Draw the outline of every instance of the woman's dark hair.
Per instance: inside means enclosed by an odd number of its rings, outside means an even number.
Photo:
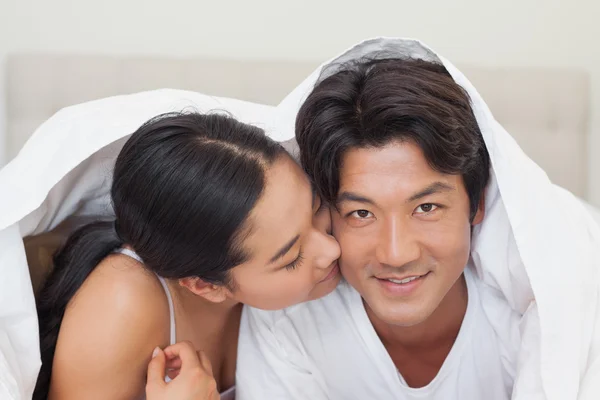
[[[130,245],[143,260],[146,268],[162,277],[173,279],[196,276],[214,284],[233,285],[229,276],[229,269],[246,261],[250,255],[240,244],[249,231],[248,216],[260,197],[265,187],[265,170],[286,151],[276,142],[267,137],[261,129],[241,123],[230,117],[217,114],[178,113],[159,116],[147,122],[132,135],[121,150],[114,167],[111,195],[116,220],[89,224],[75,231],[54,257],[54,268],[38,296],[37,305],[39,321],[42,365],[34,393],[34,400],[47,399],[55,349],[61,323],[68,303],[101,260],[125,244]]]
[[[302,166],[314,183],[323,199],[334,205],[339,189],[339,173],[345,151],[353,148],[382,147],[393,141],[411,140],[421,148],[427,161],[433,169],[441,173],[461,175],[470,200],[471,218],[475,216],[481,196],[488,182],[490,164],[489,155],[472,109],[469,96],[463,88],[456,83],[442,65],[415,59],[363,59],[340,65],[334,65],[335,72],[318,83],[301,107],[296,120],[296,138],[299,146]]]

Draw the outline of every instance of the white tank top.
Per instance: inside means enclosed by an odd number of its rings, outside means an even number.
[[[156,275],[162,286],[165,292],[168,301],[170,318],[170,345],[177,343],[176,336],[176,330],[175,319],[174,306],[171,294],[166,282],[165,279],[157,275]],[[143,261],[139,255],[133,251],[129,249],[125,248],[120,248],[114,252],[116,252],[130,257],[143,264]],[[220,394],[222,400],[235,400],[235,387],[231,387],[231,388],[224,392]],[[169,377],[165,377],[166,382],[170,381]]]

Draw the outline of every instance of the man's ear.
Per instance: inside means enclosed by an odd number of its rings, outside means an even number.
[[[184,287],[194,294],[214,303],[220,303],[233,296],[228,288],[224,285],[216,285],[205,281],[198,277],[188,277],[179,280],[180,286]]]
[[[472,226],[480,224],[483,220],[485,215],[485,193],[482,193],[480,197],[480,198],[477,211],[475,215],[471,224]]]

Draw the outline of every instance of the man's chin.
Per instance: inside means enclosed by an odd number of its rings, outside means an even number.
[[[384,296],[378,296],[378,299],[363,298],[363,302],[367,308],[368,314],[373,314],[379,321],[391,326],[402,327],[410,327],[418,325],[424,322],[430,314],[425,311],[422,305],[415,302],[408,302],[400,304],[381,298]],[[372,315],[368,316],[372,319]]]

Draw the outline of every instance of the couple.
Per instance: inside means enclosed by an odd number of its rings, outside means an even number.
[[[584,224],[582,212],[569,196],[557,190],[550,199],[551,185],[528,164],[521,172],[512,166],[525,158],[492,119],[480,99],[460,74],[416,42],[390,39],[364,42],[324,70],[306,98],[289,106],[302,103],[294,123],[303,171],[282,148],[257,128],[218,114],[168,114],[149,120],[130,137],[118,156],[113,175],[111,197],[116,219],[86,225],[73,234],[55,258],[55,267],[38,298],[42,360],[35,398],[138,398],[144,395],[148,361],[164,363],[173,384],[188,375],[175,376],[191,346],[174,343],[186,340],[204,353],[196,363],[225,399],[235,390],[237,399],[427,399],[594,398],[599,370],[597,320],[582,318],[597,313],[597,303],[577,303],[597,295],[597,226]],[[148,399],[158,398],[153,389],[168,396],[169,385],[148,385]],[[556,220],[559,233],[547,232],[550,223],[533,230],[543,218]],[[392,57],[395,49],[405,49],[416,58]],[[556,302],[560,282],[568,298]],[[561,264],[571,248],[573,265]],[[559,371],[564,381],[553,382]],[[514,193],[526,187],[532,193]]]

